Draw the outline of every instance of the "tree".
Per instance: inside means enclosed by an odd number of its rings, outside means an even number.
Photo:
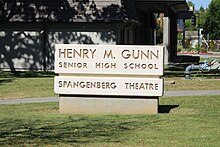
[[[195,4],[191,1],[186,2],[188,3],[188,5],[193,7],[193,10],[195,8]]]
[[[197,13],[199,13],[199,18],[200,16],[199,21],[200,22],[198,22],[201,27],[204,28],[205,19],[206,11],[202,5]]]
[[[220,8],[219,10],[220,6],[220,0],[212,0],[208,8],[207,7],[207,11],[206,13],[203,27],[205,28],[206,32],[210,34],[210,39],[216,39],[216,40],[220,39]]]

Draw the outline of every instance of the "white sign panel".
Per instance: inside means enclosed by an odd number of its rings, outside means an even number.
[[[164,66],[163,63],[163,54],[164,50],[162,46],[147,46],[125,45],[83,45],[61,44],[56,44],[55,49],[56,47],[55,54],[55,72],[58,73],[86,74],[109,74],[142,75],[163,75]]]
[[[163,79],[151,78],[132,78],[110,77],[94,77],[70,76],[72,77],[64,76],[56,76],[54,82],[54,87],[55,93],[59,94],[88,95],[103,95],[124,96],[162,96],[163,94]]]

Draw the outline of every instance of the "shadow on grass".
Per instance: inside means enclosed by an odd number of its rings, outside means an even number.
[[[165,68],[163,77],[168,78],[181,77],[185,77],[185,70],[187,66],[192,65],[188,63],[186,63],[184,64],[171,65]],[[189,76],[194,77],[202,77],[202,76],[208,79],[219,79],[220,77],[220,70],[214,70],[206,71],[208,70],[203,71],[203,74],[201,71],[200,73],[198,69],[196,69],[191,71],[191,75]],[[199,63],[202,64],[204,63]]]
[[[42,78],[45,77],[54,77],[56,74],[53,72],[43,72],[27,71],[17,71],[13,72],[7,71],[0,71],[0,78],[30,78],[39,77],[37,78],[42,77]]]
[[[170,113],[171,110],[176,108],[180,106],[178,105],[159,105],[158,109],[158,113]]]
[[[183,77],[185,76],[184,72],[186,67],[191,64],[178,64],[176,65],[170,65],[166,67],[165,67],[164,71],[164,75],[163,76],[168,78],[179,77]]]
[[[65,121],[58,123],[49,123],[42,125],[42,122],[25,122],[22,120],[17,119],[13,121],[9,121],[9,122],[5,124],[0,124],[6,126],[10,124],[10,129],[1,131],[0,134],[0,145],[26,144],[45,145],[45,144],[52,145],[57,145],[58,143],[65,144],[70,144],[75,145],[80,144],[80,145],[89,143],[98,142],[109,142],[116,143],[121,141],[118,137],[119,134],[127,132],[133,130],[137,127],[134,122],[120,122],[116,119],[112,119],[110,123],[109,120],[88,120],[87,118],[83,118],[75,119],[69,116],[69,119]]]
[[[0,79],[0,85],[5,84],[3,83],[8,83],[13,82],[13,79],[11,78],[7,79]]]

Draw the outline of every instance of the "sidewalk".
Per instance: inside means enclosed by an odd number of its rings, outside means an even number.
[[[164,92],[164,96],[198,96],[213,95],[220,95],[220,90],[184,90],[180,91],[166,91]]]
[[[164,96],[197,96],[214,95],[220,95],[220,90],[204,90],[206,91],[202,90],[185,90],[183,91],[166,91],[164,92]],[[26,98],[22,99],[6,100],[0,100],[0,104],[13,104],[30,103],[34,103],[51,102],[58,102],[59,100],[59,98],[57,97],[51,97],[47,98]]]

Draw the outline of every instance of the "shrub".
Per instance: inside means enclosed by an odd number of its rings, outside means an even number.
[[[207,49],[203,47],[201,47],[200,52],[205,53],[207,53]]]

